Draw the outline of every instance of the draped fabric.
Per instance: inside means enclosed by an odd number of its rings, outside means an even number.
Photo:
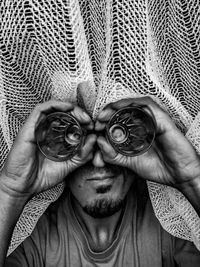
[[[77,90],[78,84],[83,83],[83,99],[88,112],[95,118],[98,113],[107,103],[124,98],[145,95],[149,95],[166,110],[179,128],[187,137],[200,154],[200,94],[199,90],[200,68],[200,23],[200,4],[198,0],[54,0],[1,0],[0,5],[0,142],[1,146],[0,157],[0,168],[2,168],[17,133],[36,104],[53,98],[59,100],[77,102]],[[182,194],[176,190],[166,186],[148,182],[149,192],[155,213],[162,226],[173,235],[193,241],[200,250],[200,220],[194,210]],[[32,231],[38,219],[50,203],[58,198],[63,189],[63,184],[33,198],[27,205],[15,229],[9,252],[16,248]]]

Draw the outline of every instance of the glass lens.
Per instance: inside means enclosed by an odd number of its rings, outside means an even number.
[[[125,142],[126,138],[127,138],[127,134],[125,128],[121,126],[118,124],[114,124],[109,130],[110,137],[112,138],[113,142],[117,143],[121,143]]]
[[[81,137],[81,132],[79,127],[77,126],[79,125],[73,125],[71,126],[70,126],[66,129],[65,134],[65,141],[73,146],[75,146],[80,143],[81,139],[82,135]]]
[[[143,107],[137,106],[131,107],[124,108],[116,112],[111,118],[109,122],[106,130],[107,134],[107,138],[110,143],[114,148],[115,150],[124,155],[131,156],[135,156],[143,153],[149,149],[152,144],[155,137],[155,133],[156,127],[155,120],[152,113],[151,115]],[[145,106],[147,110],[148,108]]]
[[[36,137],[38,146],[42,153],[48,158],[55,161],[64,161],[69,159],[73,157],[77,153],[81,146],[83,141],[84,134],[82,129],[80,125],[76,119],[71,115],[66,113],[60,112],[56,112],[47,116],[45,120],[41,122],[36,130]]]

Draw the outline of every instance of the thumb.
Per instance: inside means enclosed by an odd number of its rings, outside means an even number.
[[[101,150],[102,155],[104,160],[108,162],[109,161],[110,163],[115,161],[116,158],[118,153],[117,153],[111,145],[111,144],[107,142],[106,138],[102,136],[99,136],[97,139],[97,143]]]

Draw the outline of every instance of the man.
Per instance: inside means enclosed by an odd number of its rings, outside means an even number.
[[[178,266],[200,266],[200,254],[192,243],[172,237],[162,229],[154,215],[148,197],[144,181],[148,180],[175,187],[183,193],[200,215],[200,160],[192,146],[174,124],[166,113],[148,97],[119,100],[107,106],[101,111],[94,123],[88,115],[81,108],[70,103],[51,101],[42,104],[36,107],[19,133],[11,150],[1,174],[0,183],[0,266],[38,266]],[[127,157],[116,152],[103,136],[98,135],[115,111],[133,104],[148,105],[155,117],[157,127],[156,138],[152,147],[144,154],[134,157]],[[97,134],[89,134],[79,153],[65,162],[55,162],[46,158],[38,151],[35,136],[35,130],[39,122],[54,111],[70,112],[86,129],[93,130]],[[50,188],[64,180],[66,181],[66,190],[58,201],[50,206],[46,213],[41,217],[32,235],[28,238],[6,259],[6,254],[13,229],[22,210],[27,201],[34,195]]]

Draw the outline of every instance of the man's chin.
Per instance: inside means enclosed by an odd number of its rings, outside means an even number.
[[[104,218],[109,217],[113,215],[117,212],[121,210],[124,205],[125,200],[122,199],[116,200],[104,198],[100,199],[97,199],[92,202],[92,203],[87,205],[83,207],[83,210],[89,215],[94,218]]]

